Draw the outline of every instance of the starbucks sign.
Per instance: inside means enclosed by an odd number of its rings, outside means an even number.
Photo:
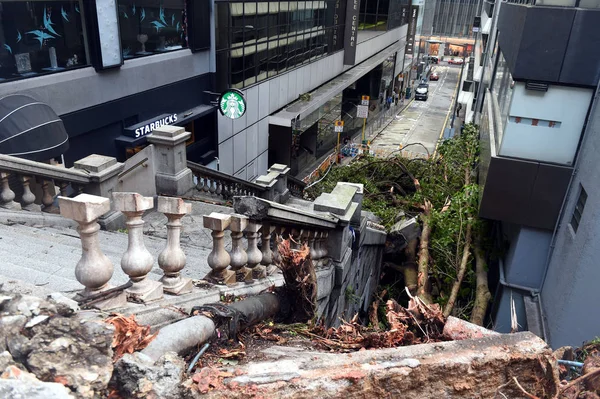
[[[244,98],[242,93],[238,90],[233,89],[229,89],[222,94],[219,99],[219,109],[222,115],[232,119],[237,119],[243,116],[246,110],[246,102]]]

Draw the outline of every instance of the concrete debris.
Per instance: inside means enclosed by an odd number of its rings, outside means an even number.
[[[420,237],[421,233],[421,228],[416,218],[412,218],[407,220],[400,220],[392,226],[387,236],[387,239],[385,245],[385,250],[384,254],[389,255],[400,255],[410,241]]]
[[[30,372],[42,381],[58,383],[69,388],[75,397],[84,398],[103,397],[110,380],[113,370],[111,345],[114,331],[113,327],[103,322],[83,319],[75,316],[72,306],[66,301],[58,301],[54,303],[33,296],[2,294],[11,297],[9,301],[3,300],[0,309],[0,336],[7,338],[0,340],[0,366],[5,367],[15,366]],[[38,396],[35,390],[24,396],[0,396],[7,397],[72,397],[59,394],[53,386],[42,385]],[[5,383],[6,389],[13,389],[13,383]],[[32,384],[32,389],[40,385]]]
[[[173,352],[169,352],[164,355],[155,363],[150,357],[139,352],[131,354],[125,354],[115,365],[114,379],[115,385],[123,396],[127,398],[145,398],[178,399],[183,396],[181,383],[184,375],[185,363],[183,359]]]
[[[474,340],[443,342],[394,348],[360,351],[344,355],[309,351],[302,353],[294,348],[272,347],[263,352],[266,358],[270,357],[275,360],[250,364],[236,369],[231,377],[221,379],[222,389],[209,391],[203,398],[223,398],[225,389],[227,398],[248,398],[247,389],[252,388],[257,396],[272,398],[376,398],[380,397],[417,398],[492,398],[497,397],[526,398],[512,380],[512,376],[517,376],[519,384],[531,394],[541,398],[550,398],[558,393],[558,382],[556,364],[549,349],[543,341],[529,332],[507,335],[494,335]],[[223,368],[218,370],[223,375],[230,370]]]
[[[73,312],[75,312],[79,311],[79,307],[78,303],[74,300],[69,298],[58,292],[57,292],[49,294],[48,296],[48,300],[58,305],[61,305],[69,309]]]
[[[68,389],[59,383],[51,382],[43,382],[37,379],[34,375],[24,371],[15,366],[8,366],[0,376],[0,398],[10,398],[15,399],[19,398],[36,399],[70,399],[75,398]]]
[[[443,333],[444,337],[451,340],[460,340],[480,338],[491,335],[498,335],[498,333],[493,331],[458,318],[451,316],[449,316],[446,321],[444,326]]]

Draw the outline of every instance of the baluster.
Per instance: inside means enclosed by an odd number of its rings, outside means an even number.
[[[211,179],[209,183],[210,184],[210,188],[209,189],[210,193],[214,195],[216,191],[216,181],[213,179]]]
[[[165,249],[159,254],[158,261],[159,267],[163,270],[164,274],[160,281],[163,283],[163,291],[174,295],[179,295],[191,292],[193,287],[191,279],[181,277],[180,271],[185,267],[186,261],[186,256],[180,245],[180,236],[182,225],[181,219],[187,214],[191,213],[191,204],[184,202],[182,198],[166,197],[159,196],[157,210],[165,214],[168,220],[167,227],[167,241]]]
[[[0,208],[15,210],[21,210],[21,205],[14,201],[15,193],[11,189],[8,181],[10,174],[6,172],[0,172],[0,180],[1,184],[0,191]]]
[[[271,249],[271,237],[275,227],[268,224],[264,224],[261,231],[261,251],[262,255],[261,266],[261,270],[257,271],[257,275],[264,272],[264,278],[268,275],[272,275],[276,270],[276,268],[273,264],[273,252]],[[260,276],[255,278],[261,278]]]
[[[232,246],[232,250],[229,252],[231,269],[236,275],[236,282],[243,282],[252,280],[250,269],[246,267],[248,260],[248,256],[242,245],[242,241],[243,233],[248,224],[248,217],[241,215],[233,214],[231,217],[231,221],[229,228],[231,232]]]
[[[314,241],[313,245],[314,247],[314,251],[310,253],[313,258],[313,263],[314,267],[316,267],[320,265],[322,256],[321,241],[320,240],[322,233],[318,231],[316,231],[314,235]]]
[[[128,232],[128,248],[121,261],[122,270],[129,276],[133,286],[126,290],[127,294],[128,300],[135,302],[148,302],[163,298],[163,285],[159,282],[148,279],[148,273],[151,271],[154,261],[153,257],[145,246],[143,239],[143,229],[144,223],[142,216],[145,211],[153,208],[154,202],[152,197],[144,197],[138,193],[116,192],[113,196],[114,208],[125,215]]]
[[[43,180],[42,187],[42,197],[43,211],[50,213],[57,213],[58,209],[53,205],[54,201],[54,198],[50,191],[50,189],[54,186],[54,182],[51,180]]]
[[[194,175],[196,178],[197,179],[196,188],[198,191],[202,191],[203,190],[204,182],[203,178],[197,173],[194,173]]]
[[[23,210],[32,211],[41,211],[41,206],[36,204],[35,203],[35,196],[31,190],[30,185],[32,178],[29,176],[21,176],[21,180],[23,188],[23,194],[21,198],[21,205]]]
[[[279,244],[282,240],[281,235],[282,227],[278,226],[276,226],[274,231],[273,234],[273,251],[272,260],[274,265],[280,265],[281,261],[281,256],[279,252]]]
[[[316,247],[315,246],[317,232],[312,230],[311,230],[308,237],[308,243],[310,250],[310,255],[314,266],[316,263],[319,259],[318,256],[318,252]]]
[[[325,266],[329,263],[327,245],[327,241],[329,233],[330,232],[325,232],[321,234],[321,266]]]
[[[69,183],[67,182],[59,182],[60,195],[66,197],[68,196],[68,189]]]
[[[216,192],[215,190],[216,195],[220,196],[221,195],[223,191],[222,186],[223,186],[223,182],[220,180],[216,182],[217,186],[216,187]]]
[[[210,188],[210,183],[208,178],[207,177],[203,177],[203,184],[202,188],[204,192],[209,192]]]
[[[110,199],[86,194],[81,194],[74,198],[59,196],[60,214],[64,217],[74,220],[79,224],[78,231],[81,239],[82,255],[75,268],[75,277],[85,288],[79,295],[84,298],[112,288],[108,283],[112,276],[114,268],[112,263],[100,248],[98,237],[100,226],[97,222],[98,218],[110,211]],[[125,293],[121,292],[115,296],[94,303],[94,307],[105,310],[125,306],[127,301]]]
[[[295,249],[300,249],[301,245],[301,242],[300,237],[302,233],[302,230],[294,228],[292,228],[291,231],[291,237],[290,248]]]
[[[212,230],[211,234],[213,238],[213,248],[207,259],[208,264],[212,270],[206,277],[207,280],[222,284],[235,284],[236,274],[232,271],[227,269],[230,263],[230,254],[225,250],[224,243],[224,232],[229,226],[231,222],[231,216],[213,212],[207,216],[203,216],[203,221],[204,227]]]
[[[222,195],[224,199],[229,199],[230,197],[230,188],[229,190],[230,183],[228,182],[224,182],[223,186],[223,190]]]
[[[248,259],[247,263],[248,267],[252,270],[252,278],[258,278],[254,277],[254,269],[256,269],[262,260],[262,252],[258,248],[257,244],[258,238],[258,233],[261,228],[261,224],[252,221],[251,220],[245,230],[246,232],[247,243],[248,241],[247,254]],[[250,282],[254,280],[251,279],[246,281]]]

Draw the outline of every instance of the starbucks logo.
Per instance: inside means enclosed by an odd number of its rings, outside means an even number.
[[[242,93],[236,90],[228,90],[222,94],[219,100],[219,106],[221,114],[229,118],[233,119],[237,119],[244,115],[246,108],[246,103]]]

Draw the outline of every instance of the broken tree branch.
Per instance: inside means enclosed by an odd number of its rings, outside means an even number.
[[[486,265],[485,255],[482,249],[480,231],[476,235],[474,245],[474,250],[476,270],[476,292],[474,306],[471,316],[471,322],[478,325],[482,325],[487,311],[489,302],[491,298],[491,294],[489,290],[488,282],[487,263]]]
[[[429,291],[428,286],[429,258],[429,241],[431,233],[431,222],[430,217],[431,203],[425,199],[424,210],[422,214],[422,220],[423,224],[420,242],[420,248],[418,264],[417,294],[425,303],[432,303],[433,300]]]
[[[470,254],[470,245],[472,230],[472,225],[469,221],[466,230],[465,244],[464,245],[462,258],[457,275],[456,279],[452,287],[449,299],[447,303],[443,313],[444,317],[448,317],[452,311],[455,303],[465,274],[467,269],[468,261]]]

